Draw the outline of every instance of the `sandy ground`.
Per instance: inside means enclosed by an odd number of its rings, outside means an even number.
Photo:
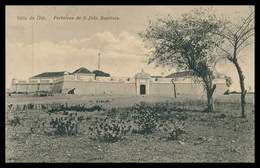
[[[57,103],[59,102],[64,103],[64,102],[78,104],[85,103],[92,103],[89,101],[95,102],[98,100],[104,100],[102,101],[108,100],[112,102],[111,104],[117,106],[132,106],[132,104],[139,103],[140,101],[151,102],[177,101],[190,100],[190,101],[195,100],[206,100],[206,96],[204,95],[177,95],[179,96],[175,97],[172,95],[118,95],[114,94],[98,95],[80,95],[74,94],[76,95],[62,94],[55,94],[54,96],[40,97],[30,97],[22,95],[8,96],[6,96],[6,104],[17,104],[40,103],[44,103],[48,104]],[[229,101],[240,101],[240,96],[239,94],[235,94],[233,95],[222,95],[214,96],[215,99],[219,99]],[[250,102],[254,102],[254,95],[251,94],[246,96],[246,100]]]
[[[213,113],[186,111],[187,117],[185,128],[187,131],[183,136],[183,142],[178,141],[165,141],[160,138],[161,134],[158,132],[146,135],[140,134],[131,134],[126,136],[126,139],[115,143],[103,143],[92,141],[88,138],[87,128],[92,124],[92,120],[88,121],[85,120],[81,122],[79,134],[75,136],[47,136],[40,133],[34,134],[28,134],[32,122],[36,117],[39,111],[35,110],[30,110],[6,112],[7,115],[20,116],[22,125],[15,127],[6,124],[6,162],[255,162],[255,149],[254,134],[255,130],[254,111],[254,95],[247,95],[247,111],[248,115],[247,119],[240,118],[239,95],[224,96],[215,97],[215,104],[217,111]],[[89,95],[57,95],[50,97],[26,97],[6,98],[7,103],[19,104],[28,103],[42,103],[65,102],[75,104],[86,103],[86,106],[101,105],[105,108],[117,107],[128,107],[140,102],[163,102],[167,101],[172,102],[191,102],[185,105],[191,109],[204,106],[192,103],[198,99],[204,102],[206,99],[202,96],[179,96],[175,98],[169,95]],[[91,117],[93,118],[105,116],[106,112],[78,112],[78,116]],[[43,120],[48,117],[48,113],[42,113],[40,118]],[[109,103],[97,103],[96,100],[109,100]],[[172,111],[171,114],[175,116],[178,112]],[[219,118],[223,114],[227,116],[224,118]]]

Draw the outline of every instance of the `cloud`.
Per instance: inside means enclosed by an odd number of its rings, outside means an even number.
[[[116,39],[112,33],[108,31],[104,31],[103,33],[97,33],[92,36],[93,39],[98,39],[105,42],[109,42],[108,43],[116,41]]]
[[[122,53],[127,53],[131,54],[144,56],[144,55],[147,51],[144,47],[143,41],[141,39],[137,39],[136,37],[131,35],[128,33],[124,31],[123,32],[119,34],[117,38],[113,39],[106,47],[107,50]]]
[[[163,68],[156,68],[155,70],[153,65],[148,65],[142,62],[147,60],[145,54],[149,52],[149,50],[144,48],[144,44],[141,39],[125,31],[121,32],[117,37],[108,31],[104,31],[95,34],[89,37],[80,39],[73,39],[66,41],[62,41],[55,43],[51,41],[45,41],[37,42],[32,45],[31,43],[25,43],[11,42],[7,41],[6,46],[6,87],[10,87],[11,81],[14,77],[18,79],[27,79],[31,76],[50,71],[62,71],[66,70],[72,72],[80,67],[85,67],[92,71],[97,69],[98,53],[101,53],[101,70],[111,74],[113,76],[133,76],[138,72],[140,72],[142,68],[151,75],[162,75],[159,73],[163,72]],[[245,59],[241,65],[241,66],[246,77],[245,85],[254,89],[254,67],[250,65],[254,64],[253,56],[252,59]],[[239,81],[236,70],[232,65],[221,67],[222,71],[233,78],[233,86],[229,89],[239,91]],[[173,72],[167,72],[168,74]]]
[[[33,45],[30,43],[25,44],[16,42],[7,42],[6,49],[7,79],[7,86],[8,88],[13,77],[27,79],[32,76],[43,72],[52,71],[61,71],[66,70],[71,72],[80,67],[85,67],[91,70],[97,69],[98,53],[101,53],[101,63],[104,71],[106,71],[112,75],[123,75],[128,74],[131,76],[137,71],[137,67],[142,65],[142,60],[146,58],[144,55],[147,51],[143,47],[143,42],[134,36],[124,31],[117,36],[114,36],[110,31],[103,31],[105,32],[95,34],[90,37],[79,39],[73,39],[66,41],[61,41],[57,43],[50,41],[44,41],[33,43]]]
[[[62,41],[58,43],[60,44],[64,44],[80,48],[91,48],[99,50],[105,53],[110,52],[114,52],[122,54],[131,54],[135,55],[144,56],[144,55],[148,50],[144,48],[144,45],[142,40],[137,38],[129,33],[125,31],[121,32],[117,37],[112,34],[112,33],[108,31],[105,31],[101,33],[100,32],[93,35],[89,38],[85,38],[80,40],[76,39],[74,39],[67,41]]]

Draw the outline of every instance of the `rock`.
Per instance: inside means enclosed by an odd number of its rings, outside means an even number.
[[[160,137],[159,140],[164,142],[167,141],[168,138],[166,137]]]
[[[231,140],[231,142],[235,143],[235,140]]]
[[[237,152],[237,150],[233,148],[231,148],[232,153],[233,152]]]
[[[194,141],[194,146],[198,145],[203,143],[203,141],[196,141],[195,143]]]
[[[221,114],[219,118],[225,118],[227,116],[225,114]]]
[[[213,141],[213,137],[210,137],[206,140],[210,142],[211,141]]]
[[[206,141],[207,139],[207,138],[200,136],[199,136],[197,140],[201,140]]]
[[[203,138],[204,137],[200,136],[196,139],[198,140],[202,140]]]
[[[179,144],[183,146],[185,146],[185,143],[183,141],[179,141]]]

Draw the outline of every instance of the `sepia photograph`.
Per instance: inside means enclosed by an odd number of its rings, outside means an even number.
[[[5,5],[5,151],[5,163],[166,163],[255,163],[255,6],[251,5],[205,6],[157,5],[133,6],[62,6],[45,6]]]

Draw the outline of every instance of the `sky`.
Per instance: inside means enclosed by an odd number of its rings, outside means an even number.
[[[200,6],[6,6],[6,27],[5,31],[6,39],[6,88],[10,88],[12,79],[25,79],[44,72],[65,71],[72,72],[81,67],[84,67],[92,71],[97,69],[98,55],[100,52],[101,62],[101,70],[113,76],[121,76],[132,77],[143,69],[146,72],[153,76],[158,75],[167,75],[177,71],[174,69],[168,71],[162,68],[154,68],[153,64],[147,65],[147,53],[150,51],[144,47],[146,44],[140,37],[138,33],[145,30],[149,25],[148,19],[153,22],[159,17],[163,17],[169,14],[173,16],[178,16]],[[254,44],[253,44],[240,53],[245,56],[241,57],[240,64],[245,76],[245,84],[246,88],[251,87],[254,91]],[[249,7],[243,6],[212,6],[216,10],[216,14],[222,14],[234,18],[239,17]],[[224,73],[232,78],[233,84],[230,89],[239,91],[239,79],[234,65],[228,63],[218,66],[218,71]],[[116,17],[120,20],[100,20],[101,16],[106,17]],[[66,20],[54,19],[61,17],[74,17],[74,20]],[[93,20],[88,20],[89,17],[99,19]],[[26,20],[19,19],[26,16]],[[37,21],[37,17],[43,19]],[[76,19],[79,15],[80,19]],[[34,19],[29,18],[34,17]]]

